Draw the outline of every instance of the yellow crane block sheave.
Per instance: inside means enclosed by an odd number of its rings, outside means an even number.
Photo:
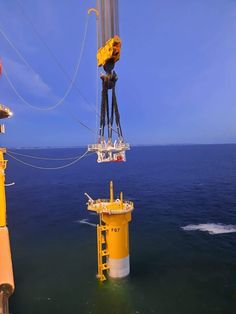
[[[121,47],[121,40],[119,36],[114,36],[114,37],[107,41],[105,45],[99,49],[97,53],[97,57],[98,67],[103,66],[110,60],[112,59],[114,62],[115,63],[120,59]]]

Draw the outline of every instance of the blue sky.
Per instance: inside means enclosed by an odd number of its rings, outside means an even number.
[[[123,129],[126,140],[134,144],[222,143],[236,143],[236,2],[231,0],[165,0],[131,1],[120,0],[120,34],[123,42],[121,59],[117,64],[116,68],[119,78],[117,85],[117,91]],[[71,146],[84,145],[95,142],[94,133],[81,126],[78,121],[82,121],[92,129],[96,129],[96,116],[94,109],[96,102],[96,33],[95,16],[90,16],[88,34],[83,58],[76,82],[79,92],[73,89],[64,103],[54,110],[44,112],[33,110],[16,97],[4,76],[0,77],[0,102],[12,108],[15,117],[6,121],[7,132],[1,139],[1,145],[11,146]],[[45,47],[24,15],[17,0],[0,0],[0,27],[20,51],[34,71],[25,65],[1,35],[0,46],[0,54],[5,67],[18,90],[33,105],[44,108],[53,104],[64,95],[69,82]],[[27,15],[32,21],[35,27],[71,77],[73,76],[81,45],[87,14],[87,9],[95,5],[95,1],[61,0],[20,0]]]

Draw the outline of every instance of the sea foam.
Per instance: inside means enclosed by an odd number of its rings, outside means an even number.
[[[79,220],[75,222],[82,224],[86,224],[93,227],[96,227],[96,224],[89,222],[89,220],[87,219],[81,219],[83,220]]]
[[[200,224],[194,225],[192,224],[182,227],[181,228],[186,231],[202,231],[207,232],[212,235],[219,234],[229,233],[233,233],[236,232],[236,225],[225,225],[220,223],[214,224],[216,223],[207,223],[205,224]]]

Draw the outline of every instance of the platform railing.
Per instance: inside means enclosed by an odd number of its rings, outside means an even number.
[[[109,143],[103,142],[101,143],[93,144],[89,144],[88,146],[88,150],[91,151],[107,151],[107,150],[122,151],[129,150],[130,148],[130,144],[122,142]]]

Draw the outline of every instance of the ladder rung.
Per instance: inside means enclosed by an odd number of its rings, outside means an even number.
[[[108,229],[106,225],[101,225],[97,228],[99,228],[101,232],[109,230]]]
[[[101,280],[102,282],[106,280],[105,274],[104,276],[103,274],[100,278],[100,282]]]
[[[98,271],[97,278],[102,282],[106,280],[106,278],[102,271],[104,271],[109,269],[109,267],[107,263],[102,263],[102,257],[104,256],[108,256],[109,254],[107,249],[103,248],[103,244],[106,244],[106,239],[104,234],[102,233],[108,230],[107,226],[105,225],[97,225],[97,242],[98,248],[97,246],[98,254]]]
[[[97,274],[97,278],[102,282],[106,280],[106,278],[104,274],[101,275]]]
[[[108,256],[109,254],[108,250],[102,250],[101,252],[102,256]]]
[[[104,237],[103,236],[101,239],[101,244],[107,243],[106,242]]]
[[[105,264],[102,264],[102,270],[106,270],[110,268],[109,267],[107,263],[103,263]]]

